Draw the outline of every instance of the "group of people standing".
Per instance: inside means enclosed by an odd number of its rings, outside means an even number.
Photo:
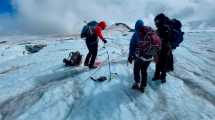
[[[171,22],[169,18],[163,14],[160,14],[155,17],[154,21],[157,28],[156,32],[160,38],[161,40],[161,47],[159,51],[157,52],[156,56],[152,56],[155,58],[156,68],[154,76],[152,80],[154,81],[159,80],[161,80],[161,83],[165,83],[166,81],[166,74],[168,71],[172,71],[174,70],[173,61],[173,57],[171,43],[172,35],[171,30],[172,32],[171,27],[169,23]],[[131,40],[130,44],[129,55],[128,60],[130,64],[134,59],[134,78],[135,82],[132,87],[132,88],[137,89],[141,89],[139,90],[143,91],[147,84],[147,69],[151,61],[152,60],[143,60],[136,56],[135,52],[136,50],[136,45],[138,41],[140,38],[140,36],[138,35],[140,31],[139,31],[141,27],[144,27],[144,24],[142,20],[138,20],[136,23],[135,28],[135,32]]]
[[[154,60],[156,64],[156,68],[154,76],[152,80],[154,81],[159,80],[161,80],[161,84],[166,82],[166,76],[167,72],[172,71],[174,70],[173,61],[173,57],[172,50],[176,48],[175,47],[172,42],[175,36],[175,34],[173,34],[173,26],[172,25],[174,21],[179,22],[175,20],[169,19],[165,14],[161,13],[156,16],[154,20],[157,30],[155,31],[150,27],[144,25],[144,21],[142,20],[138,20],[135,25],[135,28],[134,33],[130,41],[129,50],[128,62],[131,64],[134,63],[133,73],[134,75],[134,81],[135,81],[132,87],[134,89],[140,90],[140,91],[144,92],[144,90],[147,85],[147,69],[151,62],[152,61]],[[98,23],[94,21],[89,23],[83,28],[81,36],[82,38],[86,38],[86,44],[89,51],[87,55],[85,60],[84,65],[89,67],[91,69],[98,67],[94,65],[98,50],[98,38],[99,38],[105,43],[107,43],[107,40],[103,37],[102,32],[106,27],[107,25],[104,20],[99,23]],[[143,45],[142,41],[144,42],[147,38],[151,39],[155,39],[155,41],[150,41]],[[143,49],[148,50],[144,53],[142,49],[142,54],[140,51],[141,47],[140,48],[141,45],[145,47]],[[180,22],[179,26],[181,29],[181,24]]]

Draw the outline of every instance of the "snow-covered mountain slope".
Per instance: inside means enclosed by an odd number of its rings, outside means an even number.
[[[199,33],[186,33],[184,43],[174,51],[175,59],[175,71],[168,74],[166,84],[151,81],[156,66],[152,62],[148,70],[148,85],[144,94],[130,89],[133,82],[132,70],[133,66],[127,64],[128,46],[131,33],[124,31],[113,29],[107,31],[106,35],[109,39],[105,49],[101,42],[98,55],[98,61],[102,61],[102,66],[100,69],[90,70],[82,65],[76,68],[64,67],[62,59],[67,56],[69,52],[79,50],[82,54],[86,55],[87,51],[84,41],[76,37],[65,38],[53,37],[38,37],[34,40],[30,39],[29,41],[24,37],[19,37],[19,40],[11,41],[0,44],[0,53],[1,57],[0,62],[0,120],[111,120],[202,120],[215,120],[215,58],[215,51],[214,47],[215,43],[215,32],[207,32],[203,34]],[[99,83],[92,81],[89,77],[109,76],[109,71],[108,67],[106,49],[110,53],[111,65],[111,70],[113,74],[111,81],[106,81]],[[30,43],[39,44],[45,44],[48,46],[34,54],[28,54],[25,50],[25,45]]]

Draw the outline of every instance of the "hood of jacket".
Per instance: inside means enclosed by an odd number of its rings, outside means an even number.
[[[135,25],[135,31],[139,31],[144,25],[144,22],[141,20],[137,20],[136,24]]]

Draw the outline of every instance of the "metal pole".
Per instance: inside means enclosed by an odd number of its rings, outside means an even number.
[[[107,55],[108,57],[108,61],[109,73],[109,80],[111,80],[111,73],[112,75],[111,69],[110,56],[108,51],[106,47],[105,48],[105,44],[104,47],[106,50]]]

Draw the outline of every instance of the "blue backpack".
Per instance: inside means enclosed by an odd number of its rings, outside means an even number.
[[[182,25],[180,21],[176,19],[172,19],[171,21],[171,25],[172,31],[171,29],[172,36],[171,43],[172,49],[177,49],[175,48],[179,47],[180,43],[182,43],[184,39],[183,37],[184,33],[183,31],[182,33],[181,27],[182,29]]]
[[[96,26],[97,26],[98,22],[94,21],[90,21],[92,22],[87,23],[87,25],[85,25],[82,29],[81,34],[81,38],[85,38],[93,36],[95,33],[94,31]]]

